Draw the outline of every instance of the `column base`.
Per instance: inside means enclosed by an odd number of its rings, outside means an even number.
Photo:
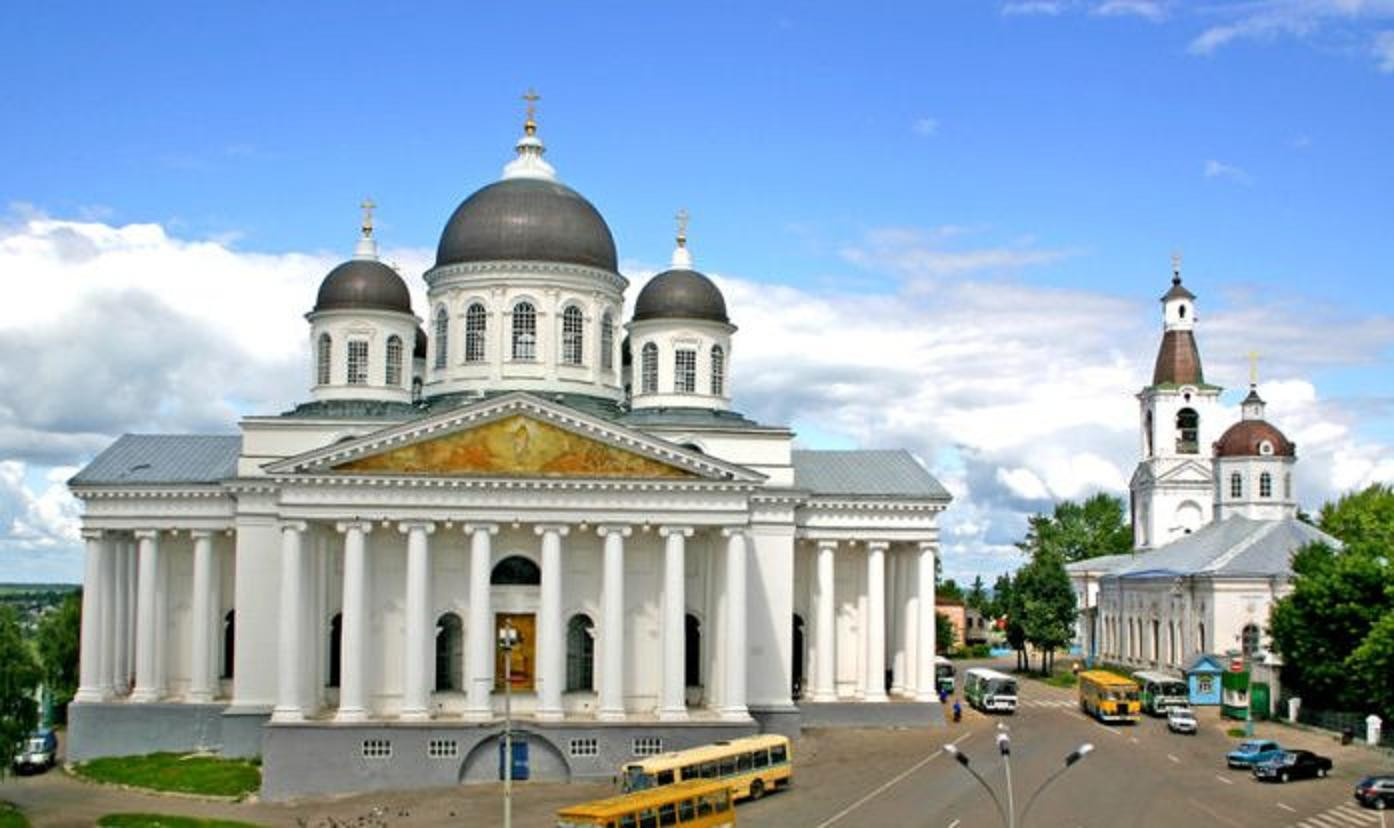
[[[80,688],[73,698],[73,702],[84,703],[100,702],[105,700],[101,690],[98,688]]]
[[[892,696],[901,696],[906,695],[906,688],[901,684],[893,683],[889,689],[889,694]]]
[[[815,703],[821,703],[834,702],[838,701],[838,696],[834,690],[814,690],[809,697],[809,701]]]
[[[917,702],[938,702],[939,700],[938,693],[930,692],[912,694],[911,698]]]
[[[213,699],[213,695],[211,691],[203,690],[190,690],[186,696],[186,701],[192,703],[211,703]]]
[[[466,721],[477,722],[485,722],[493,720],[495,717],[493,711],[489,709],[468,709],[462,713],[462,719]]]
[[[721,719],[725,721],[747,721],[751,719],[750,714],[746,706],[737,706],[725,707],[721,709],[719,714]]]
[[[399,715],[399,720],[413,722],[428,721],[432,718],[429,711],[422,709],[402,710]]]
[[[290,723],[303,722],[305,719],[302,708],[296,707],[279,707],[273,708],[271,719],[272,723]]]
[[[554,722],[564,720],[564,712],[559,709],[555,709],[547,710],[539,709],[534,711],[534,717],[537,721]]]
[[[626,712],[622,709],[602,709],[597,712],[596,717],[597,721],[614,722],[626,721]]]
[[[889,697],[883,692],[878,693],[871,693],[865,694],[861,700],[866,703],[885,703],[889,701]]]
[[[131,694],[130,701],[137,703],[145,703],[157,701],[162,697],[158,690],[151,688],[145,688],[137,687]]]
[[[344,723],[352,723],[363,722],[368,720],[367,711],[361,707],[351,708],[340,707],[335,714],[334,721]]]
[[[659,721],[671,722],[682,721],[687,721],[689,718],[686,708],[666,708],[657,710],[657,717]]]

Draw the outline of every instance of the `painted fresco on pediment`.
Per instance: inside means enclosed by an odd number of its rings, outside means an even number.
[[[516,415],[466,430],[349,461],[334,468],[339,472],[437,475],[504,475],[558,477],[689,478],[697,476],[684,470],[526,416]]]

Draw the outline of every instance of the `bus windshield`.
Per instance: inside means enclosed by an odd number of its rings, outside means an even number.
[[[1005,680],[994,680],[989,683],[989,691],[994,694],[1005,695],[1017,695],[1017,685],[1015,680],[1009,679]]]
[[[1169,696],[1188,696],[1189,690],[1185,683],[1177,681],[1165,683],[1161,689],[1161,694]]]

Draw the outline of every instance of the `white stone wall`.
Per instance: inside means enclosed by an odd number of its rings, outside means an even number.
[[[1215,513],[1217,521],[1235,515],[1257,520],[1275,520],[1295,516],[1297,511],[1296,488],[1292,476],[1295,469],[1295,457],[1221,457],[1215,459]],[[1262,496],[1261,477],[1265,472],[1270,476],[1271,494],[1267,497]],[[1233,494],[1232,479],[1237,474],[1241,485],[1240,493],[1237,497]]]
[[[628,326],[632,359],[632,405],[635,409],[658,407],[697,407],[724,410],[730,408],[731,390],[731,335],[736,328],[728,324],[711,321],[687,319],[654,319],[631,322]],[[680,350],[692,350],[696,355],[695,388],[692,392],[679,391],[676,386],[676,353]],[[651,343],[657,348],[657,391],[646,393],[643,387],[643,348]],[[718,394],[713,389],[712,348],[719,345],[723,350],[722,386]]]

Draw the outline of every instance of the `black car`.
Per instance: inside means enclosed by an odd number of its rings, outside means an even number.
[[[1258,781],[1271,781],[1286,782],[1292,779],[1307,777],[1325,777],[1332,768],[1331,758],[1323,757],[1306,750],[1282,751],[1275,757],[1255,764],[1251,770]]]
[[[1363,806],[1383,810],[1387,808],[1394,808],[1394,775],[1380,775],[1378,776],[1368,776],[1360,780],[1356,785],[1354,791],[1354,798]]]

